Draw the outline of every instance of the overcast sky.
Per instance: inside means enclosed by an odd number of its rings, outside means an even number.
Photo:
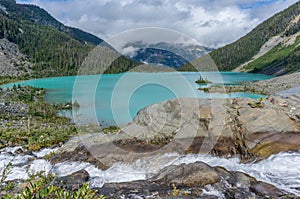
[[[261,22],[298,1],[296,0],[16,0],[20,3],[28,3],[38,5],[46,10],[57,19],[67,25],[79,28],[92,33],[103,39],[106,39],[120,32],[136,28],[153,27],[169,28],[183,33],[193,38],[202,44],[212,47],[218,47],[229,43],[239,38],[247,33]]]

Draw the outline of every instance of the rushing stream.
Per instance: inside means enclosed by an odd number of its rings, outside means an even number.
[[[65,162],[52,165],[42,157],[58,149],[45,149],[32,155],[21,155],[15,154],[15,151],[20,148],[5,148],[0,151],[0,168],[3,168],[10,163],[12,163],[12,168],[7,180],[28,179],[28,173],[36,173],[41,171],[45,171],[45,173],[53,173],[59,176],[66,176],[83,169],[87,171],[91,177],[90,183],[94,187],[102,187],[104,183],[115,182],[127,182],[135,180],[141,180],[146,179],[148,175],[156,173],[161,169],[170,165],[179,165],[183,163],[193,163],[199,161],[204,162],[212,166],[221,166],[231,171],[242,171],[254,177],[259,180],[272,184],[283,190],[300,196],[300,153],[282,153],[274,155],[267,159],[254,164],[241,164],[238,158],[227,159],[205,155],[191,155],[181,156],[177,154],[167,154],[160,156],[151,157],[143,161],[136,161],[130,164],[119,163],[115,164],[107,170],[103,171],[88,163],[80,162]]]

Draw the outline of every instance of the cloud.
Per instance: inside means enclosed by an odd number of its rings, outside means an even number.
[[[169,28],[183,33],[193,38],[202,44],[213,47],[218,47],[229,43],[243,36],[258,24],[272,15],[281,10],[296,2],[297,0],[224,0],[154,0],[150,1],[146,0],[65,0],[20,0],[17,2],[35,4],[45,9],[56,18],[65,24],[83,29],[105,39],[111,36],[130,29],[148,27],[154,27]]]

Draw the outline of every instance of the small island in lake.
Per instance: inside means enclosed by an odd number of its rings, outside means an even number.
[[[195,81],[195,83],[200,84],[208,84],[212,83],[212,82],[206,79],[201,76],[200,77],[199,79]]]

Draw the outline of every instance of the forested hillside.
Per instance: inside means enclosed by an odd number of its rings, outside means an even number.
[[[30,5],[16,4],[15,0],[0,0],[1,9],[0,10],[0,38],[4,38],[18,45],[21,53],[22,53],[28,56],[29,61],[33,63],[32,77],[56,76],[67,75],[75,75],[82,62],[91,50],[97,45],[102,42],[102,40],[88,33],[82,31],[78,29],[65,26],[52,17],[44,10],[36,6]],[[117,63],[119,71],[123,71],[128,69],[128,63],[133,65],[136,63],[121,56],[114,64]],[[106,71],[107,74],[115,71]]]
[[[297,3],[267,20],[258,26],[245,36],[235,42],[224,47],[216,50],[211,53],[210,54],[216,63],[220,70],[231,70],[248,61],[255,55],[258,53],[263,44],[267,42],[270,38],[274,36],[284,32],[286,36],[292,35],[300,30],[300,25],[297,23],[287,31],[285,31],[291,20],[300,14],[300,2]]]
[[[282,41],[290,39],[291,36],[298,37],[297,33],[300,31],[300,24],[298,18],[300,14],[300,2],[298,2],[293,5],[263,22],[246,35],[235,42],[213,51],[209,54],[212,58],[220,70],[227,71],[235,69],[243,64],[245,64],[245,68],[247,72],[258,72],[268,74],[282,75],[283,74],[293,72],[299,70],[300,54],[298,45],[293,45],[293,49],[290,45],[286,45],[282,43],[278,43],[272,50],[252,63],[246,64],[244,63],[248,62],[258,53],[265,43],[275,36],[283,37]],[[192,70],[192,65],[187,65],[182,68],[182,70]],[[289,49],[285,48],[289,47]]]
[[[88,42],[92,44],[97,45],[102,42],[102,40],[95,36],[89,33],[79,30],[80,29],[65,26],[54,18],[48,13],[44,10],[34,5],[18,4],[13,0],[0,0],[1,4],[5,9],[6,7],[6,11],[10,17],[14,19],[25,20],[41,25],[46,26],[51,26],[58,30],[66,33],[74,38],[79,41],[86,42]]]
[[[257,73],[261,73],[271,75],[277,75],[275,76],[283,75],[289,73],[298,72],[300,69],[300,37],[298,36],[293,39],[295,39],[294,43],[286,44],[288,43],[283,42],[277,45],[264,55],[256,59],[251,62],[246,64],[238,70],[244,71],[248,71]]]

